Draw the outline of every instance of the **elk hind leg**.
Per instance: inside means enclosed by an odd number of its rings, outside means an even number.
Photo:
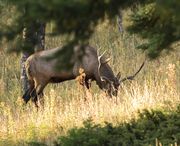
[[[29,87],[22,97],[26,104],[30,99],[31,97],[31,92],[33,91],[34,87],[34,81],[33,80],[29,80]]]
[[[43,95],[44,97],[43,91],[46,85],[47,84],[43,85],[40,85],[38,86],[36,92],[37,90],[37,101],[35,101],[39,104],[38,105],[44,106],[44,100]]]
[[[43,82],[43,84],[41,81],[41,84],[39,84],[36,82],[35,90],[34,93],[34,97],[32,101],[34,102],[36,107],[43,106],[44,105],[43,92],[44,89],[47,84],[47,82]]]

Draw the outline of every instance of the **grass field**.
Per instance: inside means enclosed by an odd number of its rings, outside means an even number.
[[[178,44],[174,44],[174,51],[169,53],[168,56],[165,51],[157,60],[151,60],[147,59],[144,67],[142,70],[132,82],[125,82],[121,87],[117,98],[110,99],[93,83],[91,91],[85,91],[83,87],[80,86],[76,80],[66,82],[59,84],[49,85],[45,90],[45,109],[37,111],[31,102],[26,107],[21,100],[20,67],[20,54],[8,54],[3,51],[0,52],[0,145],[28,145],[28,142],[35,141],[44,143],[48,145],[53,145],[54,140],[61,135],[65,135],[68,130],[76,126],[80,128],[83,124],[83,121],[91,118],[95,123],[104,125],[104,120],[111,123],[116,126],[118,123],[127,122],[133,118],[136,118],[138,111],[142,111],[144,109],[158,109],[164,111],[174,111],[180,103],[180,53]],[[105,50],[108,50],[106,55],[112,57],[110,64],[116,74],[119,70],[123,77],[130,75],[135,72],[146,58],[145,53],[135,49],[136,46],[143,41],[136,36],[127,34],[128,33],[121,34],[118,32],[118,28],[106,22],[97,27],[95,34],[92,37],[90,41],[90,45],[96,47],[101,53]],[[46,47],[50,48],[63,45],[64,41],[62,37],[56,37],[52,38],[46,37]],[[6,48],[6,44],[3,44],[2,48]]]

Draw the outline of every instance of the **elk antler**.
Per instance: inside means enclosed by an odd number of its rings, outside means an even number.
[[[106,52],[106,50],[100,56],[98,55],[98,74],[101,80],[101,81],[104,81],[104,79],[101,77],[101,75],[100,75],[101,59]],[[99,53],[98,54],[99,54]]]
[[[134,75],[126,77],[120,80],[120,83],[125,81],[128,80],[133,80],[134,78],[140,71],[143,67],[145,63],[145,61],[144,61],[138,70]]]
[[[107,59],[105,59],[105,60],[101,61],[101,58],[103,57],[106,52],[106,50],[100,56],[98,55],[98,74],[102,82],[103,81],[108,79],[105,79],[106,77],[103,77],[100,75],[100,67],[101,67],[101,64],[105,64],[111,60],[111,58],[107,58]],[[98,54],[99,54],[99,53]]]
[[[104,64],[108,63],[111,59],[112,58],[108,58],[103,61],[100,63]]]

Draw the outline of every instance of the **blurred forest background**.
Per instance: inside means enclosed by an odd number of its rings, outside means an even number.
[[[180,13],[177,12],[180,8],[180,2],[177,0],[171,2],[167,0],[163,1],[159,0],[120,1],[106,0],[99,1],[67,0],[40,1],[30,0],[0,0],[0,93],[0,145],[25,145],[36,146],[45,145],[74,146],[103,146],[101,145],[114,146],[118,145],[127,146],[154,145],[158,146],[163,145],[180,145],[180,105],[180,48],[179,44],[180,30]],[[60,83],[62,84],[49,84],[45,91],[45,106],[44,110],[37,111],[33,104],[24,105],[21,98],[22,94],[21,69],[21,59],[23,53],[28,52],[29,54],[33,53],[37,46],[37,40],[28,42],[29,38],[23,39],[23,33],[25,29],[37,32],[36,28],[31,30],[31,29],[37,21],[46,25],[45,30],[45,45],[41,48],[50,49],[56,47],[61,47],[70,52],[69,56],[73,55],[71,49],[74,44],[89,44],[97,49],[101,52],[107,51],[106,57],[113,57],[109,63],[115,73],[120,71],[123,77],[133,74],[146,58],[145,66],[137,76],[134,81],[122,84],[117,98],[109,99],[93,82],[91,92],[85,93],[84,88],[80,86],[76,80]],[[122,30],[120,30],[119,18],[122,22]],[[59,54],[55,56],[60,58],[65,54]],[[87,101],[83,101],[86,96]]]

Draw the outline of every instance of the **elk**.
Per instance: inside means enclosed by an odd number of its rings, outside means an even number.
[[[105,51],[102,55],[99,56],[97,50],[94,48],[90,46],[84,46],[84,52],[80,60],[75,60],[74,63],[73,67],[67,71],[63,70],[57,70],[56,66],[58,62],[57,58],[52,58],[51,60],[47,60],[46,58],[51,55],[56,54],[59,49],[60,48],[49,49],[51,50],[46,50],[35,53],[29,57],[25,63],[26,73],[28,78],[29,86],[28,90],[25,93],[22,97],[26,104],[29,100],[30,100],[31,96],[37,108],[38,106],[38,101],[42,98],[44,89],[48,83],[58,83],[63,82],[68,80],[72,80],[79,76],[79,70],[81,67],[84,71],[85,75],[84,84],[87,89],[91,88],[90,87],[89,83],[90,79],[91,81],[95,80],[100,89],[105,90],[110,97],[115,96],[117,96],[118,90],[120,83],[126,80],[132,80],[138,73],[142,68],[144,65],[144,61],[143,63],[139,69],[134,75],[126,77],[127,78],[120,79],[120,73],[119,73],[115,76],[111,68],[108,63],[109,59],[110,58],[106,59],[104,56]],[[79,46],[75,46],[77,47],[74,47],[74,56],[80,51]]]

